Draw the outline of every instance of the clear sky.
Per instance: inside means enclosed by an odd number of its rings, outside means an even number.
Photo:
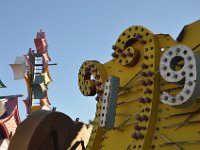
[[[82,121],[86,122],[94,117],[96,106],[95,97],[84,97],[80,92],[78,86],[78,72],[81,65],[85,60],[97,60],[103,63],[110,60],[112,51],[111,47],[115,42],[118,36],[128,27],[132,25],[142,25],[149,29],[155,33],[169,33],[172,37],[176,38],[184,25],[188,24],[200,19],[200,0],[145,0],[141,1],[131,0],[78,0],[1,0],[0,5],[0,78],[6,85],[7,89],[0,89],[0,95],[21,94],[25,96],[19,99],[19,106],[21,118],[25,119],[25,107],[22,102],[27,96],[25,80],[18,80],[14,81],[12,71],[9,65],[14,62],[16,56],[21,56],[27,53],[29,48],[35,49],[33,40],[40,29],[43,29],[46,33],[47,40],[49,44],[49,53],[52,59],[52,63],[58,63],[58,66],[54,66],[50,67],[50,72],[54,82],[49,85],[49,98],[53,106],[57,107],[57,110],[63,112],[68,115],[73,119],[78,117]]]

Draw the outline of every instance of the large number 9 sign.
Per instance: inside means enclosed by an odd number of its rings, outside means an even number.
[[[200,79],[197,77],[200,77],[200,59],[198,55],[194,53],[191,49],[183,45],[176,45],[166,50],[161,58],[160,63],[160,73],[164,80],[168,82],[172,82],[176,84],[182,85],[183,87],[181,91],[172,95],[172,94],[164,90],[161,94],[161,99],[162,103],[172,106],[183,107],[187,106],[193,103],[197,98],[200,94],[200,86],[198,86],[200,83]]]

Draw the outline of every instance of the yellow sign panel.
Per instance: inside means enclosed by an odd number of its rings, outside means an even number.
[[[83,95],[88,96],[94,96],[96,93],[96,98],[97,103],[93,129],[89,142],[87,146],[87,150],[98,150],[96,149],[109,150],[138,149],[145,150],[152,149],[165,150],[200,149],[200,114],[199,100],[200,88],[198,83],[200,82],[199,60],[200,44],[200,20],[195,23],[185,26],[176,40],[175,40],[167,34],[155,34],[141,26],[132,26],[126,29],[118,38],[114,46],[112,55],[113,59],[104,64],[93,60],[84,62],[81,67],[79,73],[79,87]],[[119,86],[115,85],[108,80],[112,77],[119,78]],[[106,127],[106,124],[114,125],[111,129]],[[114,116],[114,122],[111,122],[109,118]],[[101,124],[102,118],[105,123]],[[112,108],[112,112],[107,110]]]

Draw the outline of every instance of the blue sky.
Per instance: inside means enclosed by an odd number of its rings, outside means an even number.
[[[0,89],[0,95],[21,94],[25,96],[19,99],[19,105],[21,118],[25,119],[25,108],[22,101],[27,96],[25,80],[18,80],[14,81],[12,71],[9,64],[14,62],[16,56],[21,56],[27,53],[29,48],[35,48],[33,40],[40,29],[42,29],[46,32],[47,40],[49,44],[49,53],[52,59],[52,63],[58,63],[58,66],[54,66],[50,67],[50,72],[54,82],[49,85],[49,98],[53,106],[57,107],[57,110],[63,112],[68,115],[73,119],[78,117],[82,121],[86,122],[94,117],[96,106],[95,97],[85,97],[79,92],[78,83],[78,70],[84,60],[97,60],[103,63],[110,60],[112,51],[111,47],[115,42],[118,36],[128,27],[132,25],[143,25],[155,33],[169,33],[172,37],[176,38],[184,25],[188,24],[200,19],[200,0],[170,0],[166,1],[156,0],[146,1],[126,0],[122,1],[116,0],[103,0],[99,1],[91,0],[33,0],[19,0],[13,1],[9,0],[5,1],[1,0],[0,5],[0,77],[7,87],[6,89]]]

